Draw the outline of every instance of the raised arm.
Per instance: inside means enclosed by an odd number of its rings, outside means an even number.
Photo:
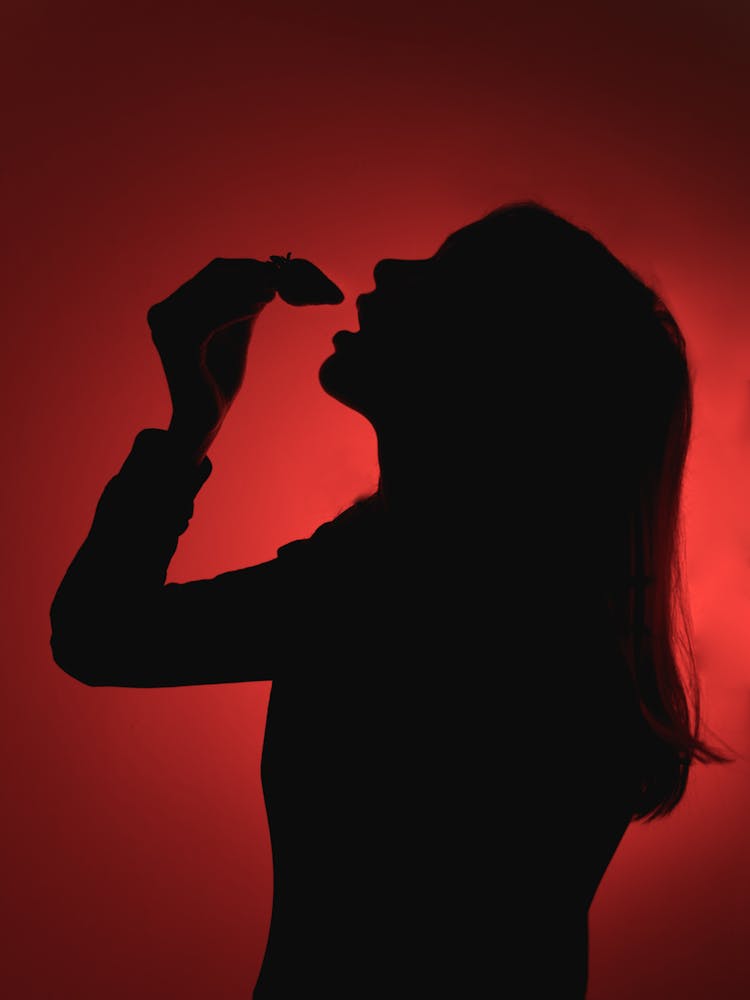
[[[165,371],[174,409],[168,430],[149,428],[140,431],[119,473],[104,487],[89,533],[68,568],[51,604],[51,650],[57,665],[84,684],[151,687],[272,679],[274,666],[282,655],[283,618],[293,613],[295,583],[278,559],[204,580],[165,584],[168,566],[193,513],[195,497],[212,470],[206,454],[242,384],[248,344],[256,317],[274,295],[274,265],[256,261],[216,260],[148,313],[149,325]]]
[[[194,498],[212,469],[208,458],[197,468],[186,462],[168,431],[147,428],[139,433],[121,471],[108,482],[99,500],[90,531],[67,570],[51,605],[51,650],[56,663],[75,679],[92,686],[160,687],[270,679],[281,650],[282,629],[277,624],[282,615],[291,613],[293,581],[283,582],[283,568],[276,560],[219,575],[211,579],[165,584],[167,568],[194,511]]]

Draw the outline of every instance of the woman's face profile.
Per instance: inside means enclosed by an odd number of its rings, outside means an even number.
[[[456,293],[450,282],[451,263],[446,241],[433,256],[421,259],[382,259],[374,267],[375,290],[358,296],[357,304],[360,326],[358,331],[341,330],[333,336],[334,353],[323,362],[319,374],[320,384],[330,396],[361,413],[375,424],[393,415],[394,410],[416,402],[429,394],[430,385],[426,385],[436,361],[447,348],[445,308]]]

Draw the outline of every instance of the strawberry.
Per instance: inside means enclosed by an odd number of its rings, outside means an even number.
[[[277,267],[276,288],[281,298],[289,304],[296,306],[319,304],[338,304],[344,300],[344,294],[324,273],[308,260],[300,258],[292,259],[292,255],[289,251],[285,257],[272,255],[268,260]]]

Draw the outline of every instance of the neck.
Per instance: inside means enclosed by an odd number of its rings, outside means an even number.
[[[436,471],[434,465],[425,461],[424,452],[415,447],[408,447],[404,441],[398,441],[398,448],[390,445],[388,439],[378,435],[378,455],[380,470],[379,493],[383,507],[391,516],[409,516],[410,512],[417,511],[424,506],[426,496],[431,493],[432,483],[436,477]]]

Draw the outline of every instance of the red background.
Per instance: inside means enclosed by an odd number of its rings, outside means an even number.
[[[590,229],[662,292],[684,328],[696,374],[696,421],[686,487],[688,563],[696,641],[710,722],[743,756],[730,768],[699,769],[677,814],[660,824],[630,829],[592,909],[591,1000],[746,997],[750,991],[748,689],[750,682],[750,351],[747,296],[749,216],[747,131],[749,15],[740,3],[486,5],[372,4],[235,3],[59,5],[5,3],[2,15],[3,253],[3,601],[2,712],[4,909],[0,992],[11,998],[248,998],[262,955],[270,902],[269,849],[258,772],[267,684],[148,691],[86,688],[59,671],[49,655],[48,607],[63,573],[88,528],[97,498],[143,426],[166,426],[169,400],[145,321],[145,310],[216,256],[265,256],[290,250],[323,266],[348,295],[343,306],[294,310],[276,301],[258,322],[245,388],[211,453],[214,469],[172,563],[169,580],[200,578],[265,559],[290,538],[305,536],[376,481],[374,439],[366,422],[323,395],[315,376],[335,330],[356,324],[353,297],[372,287],[372,267],[379,258],[429,255],[448,232],[510,199],[535,198]]]

